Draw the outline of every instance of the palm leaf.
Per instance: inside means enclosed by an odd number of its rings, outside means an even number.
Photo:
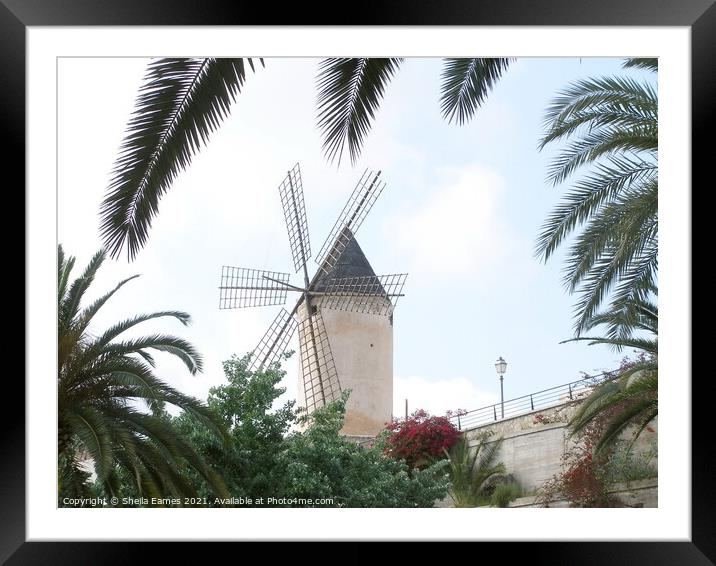
[[[603,163],[597,164],[591,174],[576,183],[564,199],[549,216],[542,229],[537,241],[536,253],[546,262],[568,235],[580,225],[594,216],[604,204],[610,202],[628,187],[651,187],[657,173],[655,165],[646,161],[610,156],[607,164]]]
[[[144,83],[138,94],[133,115],[128,124],[127,129],[100,212],[102,239],[110,255],[116,259],[126,245],[129,260],[133,259],[146,242],[153,218],[157,213],[159,200],[170,187],[179,172],[187,168],[193,158],[208,141],[209,137],[229,114],[231,106],[244,83],[246,75],[244,59],[209,59],[177,58],[156,60],[149,65]]]
[[[191,317],[182,311],[166,311],[135,316],[112,326],[96,339],[87,331],[95,313],[131,278],[126,280],[81,311],[80,304],[104,258],[103,252],[97,253],[81,276],[69,284],[69,274],[72,262],[58,246],[58,287],[65,290],[58,295],[58,341],[59,345],[58,386],[58,462],[61,493],[81,493],[87,490],[88,474],[80,468],[76,451],[78,446],[84,448],[94,462],[99,484],[106,493],[113,494],[120,488],[119,475],[127,474],[135,480],[139,493],[159,497],[165,494],[196,494],[196,489],[186,472],[193,470],[203,477],[216,492],[228,497],[224,483],[183,438],[158,414],[149,414],[134,409],[141,400],[155,410],[167,402],[181,408],[205,424],[227,446],[229,434],[221,418],[202,402],[183,394],[157,378],[152,372],[154,360],[149,351],[156,350],[167,352],[181,359],[193,374],[201,369],[201,356],[190,343],[180,338],[159,334],[113,342],[119,335],[141,323],[160,317],[172,317],[187,325]]]
[[[597,128],[611,127],[624,130],[653,131],[657,128],[658,115],[656,91],[652,85],[636,81],[627,77],[603,77],[605,78],[580,80],[558,94],[548,109],[545,118],[546,131],[539,143],[538,149],[542,149],[548,144],[586,128],[587,134]]]
[[[67,415],[67,419],[82,445],[93,459],[98,477],[103,479],[109,473],[113,459],[113,448],[109,434],[106,420],[101,414],[91,407],[75,407],[72,413]]]
[[[58,247],[58,305],[66,294],[68,280],[74,265],[75,261],[74,257],[65,258],[64,252],[61,243]]]
[[[508,67],[512,60],[507,58],[449,58],[445,60],[441,76],[442,80],[441,89],[442,93],[440,101],[443,117],[452,123],[454,121],[461,125],[469,120]]]
[[[105,254],[103,250],[99,250],[93,257],[85,269],[81,276],[74,281],[65,295],[60,299],[58,309],[58,326],[60,330],[68,329],[78,312],[80,303],[84,294],[93,281],[97,271],[102,264],[105,258]]]
[[[122,280],[113,290],[107,293],[95,301],[89,306],[81,311],[77,325],[77,329],[82,333],[90,323],[92,319],[104,304],[122,287],[128,282],[140,276],[138,274]]]
[[[621,65],[625,68],[638,68],[650,70],[655,72],[658,71],[658,58],[629,58]]]
[[[105,346],[124,332],[144,322],[158,318],[169,317],[175,318],[186,327],[192,319],[188,313],[181,311],[159,311],[153,313],[138,315],[116,324],[111,327],[91,343],[91,348],[98,349]]]
[[[351,162],[355,163],[360,154],[364,138],[368,132],[386,86],[402,63],[402,58],[330,58],[321,62],[317,79],[318,95],[318,124],[323,140],[323,150],[328,160],[332,162],[337,158],[339,165],[346,143],[348,146]]]
[[[111,343],[104,346],[103,351],[107,356],[117,355],[121,356],[134,353],[142,353],[141,350],[146,349],[152,349],[169,353],[179,358],[186,366],[193,375],[202,370],[203,361],[201,356],[191,343],[185,340],[177,337],[159,334],[149,336],[117,343]]]
[[[644,399],[629,407],[612,419],[596,445],[594,451],[596,455],[603,453],[607,447],[612,446],[625,430],[636,421],[643,419],[645,414],[656,415],[654,407],[656,403],[656,399]]]

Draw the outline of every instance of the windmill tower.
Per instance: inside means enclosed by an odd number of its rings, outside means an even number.
[[[380,172],[364,172],[316,258],[318,269],[310,279],[307,264],[311,252],[300,170],[297,163],[279,187],[295,271],[303,271],[303,286],[290,284],[290,274],[225,266],[221,269],[220,308],[225,309],[285,304],[289,292],[301,293],[291,312],[282,308],[254,350],[250,370],[257,370],[276,362],[285,351],[294,332],[298,329],[299,349],[298,404],[309,413],[339,398],[342,390],[351,389],[342,434],[354,436],[374,436],[390,421],[392,412],[393,312],[408,274],[376,275],[354,236],[385,186],[380,180]]]

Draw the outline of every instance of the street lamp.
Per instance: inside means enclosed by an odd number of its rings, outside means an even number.
[[[507,362],[500,356],[495,364],[496,371],[499,375],[501,392],[501,418],[504,419],[504,406],[503,383],[503,376],[506,371]]]

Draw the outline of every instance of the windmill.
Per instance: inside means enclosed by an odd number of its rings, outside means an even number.
[[[339,398],[343,387],[353,389],[347,408],[343,434],[362,436],[375,435],[392,416],[392,334],[393,312],[408,274],[375,275],[354,236],[385,186],[379,172],[365,170],[315,259],[319,269],[310,278],[307,265],[311,251],[300,169],[297,163],[278,187],[295,271],[303,273],[303,286],[291,284],[290,273],[222,266],[219,309],[243,308],[286,304],[288,293],[297,292],[299,296],[292,310],[281,309],[253,352],[250,370],[262,369],[279,360],[296,330],[299,336],[299,404],[309,413]]]

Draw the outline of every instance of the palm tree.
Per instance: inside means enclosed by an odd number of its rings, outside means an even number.
[[[146,242],[153,218],[157,214],[159,201],[181,171],[185,169],[226,117],[246,79],[246,65],[255,71],[252,59],[157,59],[149,65],[144,84],[140,89],[100,212],[102,240],[109,254],[116,259],[126,245],[128,259],[132,260]],[[368,58],[326,59],[321,63],[318,79],[318,122],[324,138],[323,147],[328,160],[340,162],[346,143],[353,163],[357,158],[387,84],[402,64],[404,59]],[[441,109],[444,117],[451,122],[464,123],[471,117],[509,64],[510,59],[446,59],[442,77]]]
[[[548,110],[546,120],[547,131],[539,143],[540,150],[551,143],[563,140],[568,142],[555,157],[549,170],[548,178],[555,185],[562,183],[579,170],[588,170],[573,185],[563,202],[554,209],[543,226],[537,242],[537,252],[546,262],[571,233],[581,230],[569,247],[564,279],[569,292],[578,292],[581,296],[575,308],[575,333],[577,337],[590,326],[590,319],[609,297],[614,312],[630,312],[626,305],[647,298],[656,281],[658,266],[658,167],[657,163],[658,109],[656,88],[651,82],[617,76],[579,81],[560,93]],[[656,59],[629,59],[623,66],[657,71]],[[610,325],[609,337],[624,337],[619,327]]]
[[[570,421],[571,435],[578,434],[597,418],[606,419],[604,429],[595,447],[595,454],[599,454],[612,447],[628,428],[634,428],[632,443],[658,414],[658,306],[646,300],[637,300],[619,310],[591,317],[587,330],[603,324],[622,329],[631,328],[632,334],[620,337],[577,337],[564,342],[588,340],[590,345],[604,344],[618,350],[628,347],[640,351],[640,358],[635,362],[629,363],[612,378],[600,385],[586,398]],[[635,330],[647,336],[633,336]]]
[[[80,305],[105,258],[105,251],[97,251],[80,277],[69,283],[75,258],[65,256],[62,246],[58,246],[58,446],[60,493],[84,492],[89,474],[86,459],[91,458],[100,488],[113,496],[117,493],[120,476],[132,478],[138,493],[145,496],[160,497],[167,493],[179,496],[195,494],[195,490],[177,471],[180,463],[189,465],[199,472],[219,494],[227,494],[223,482],[203,461],[189,444],[160,416],[165,402],[177,406],[199,418],[221,436],[227,437],[218,420],[200,401],[182,394],[157,378],[152,371],[155,365],[151,350],[166,352],[179,358],[193,375],[202,369],[202,359],[193,346],[181,338],[161,334],[121,339],[123,333],[146,321],[164,317],[174,318],[186,326],[190,320],[189,314],[178,311],[164,311],[134,316],[118,323],[97,335],[89,331],[90,323],[101,308],[122,287],[137,276],[126,278],[110,291],[84,308]],[[142,410],[142,404],[152,411]]]
[[[491,477],[505,472],[505,466],[501,463],[496,463],[497,454],[502,442],[502,438],[488,444],[487,440],[491,434],[484,431],[478,438],[478,442],[474,449],[470,449],[468,442],[464,434],[458,441],[446,454],[449,458],[451,484],[448,492],[456,507],[473,507],[483,504],[488,499],[485,495],[483,489],[486,481]]]

